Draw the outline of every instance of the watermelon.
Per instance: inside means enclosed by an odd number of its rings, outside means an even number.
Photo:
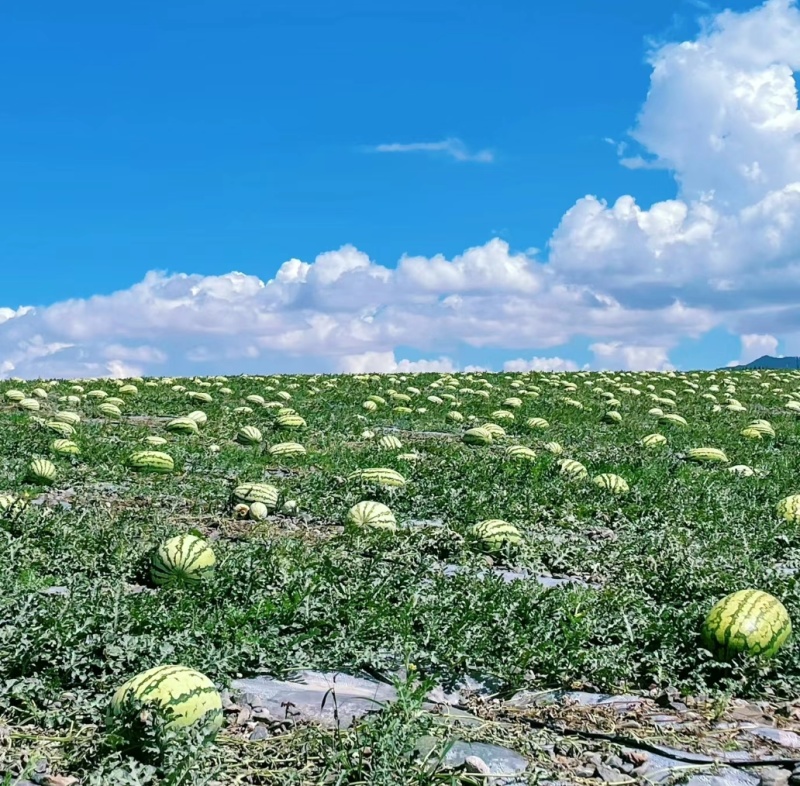
[[[620,476],[613,473],[603,473],[594,477],[592,482],[597,486],[605,489],[617,494],[623,494],[629,492],[629,484]]]
[[[505,453],[506,456],[511,459],[520,459],[533,460],[536,458],[536,454],[534,450],[524,445],[513,445],[506,448]]]
[[[172,709],[173,715],[167,727],[185,727],[201,722],[212,734],[221,727],[223,720],[221,696],[210,679],[198,671],[179,665],[164,665],[147,670],[123,684],[115,693],[111,702],[112,715],[119,715],[126,697],[132,696],[144,704],[158,708],[167,708]]]
[[[388,468],[367,468],[352,472],[348,477],[348,480],[358,480],[365,482],[391,487],[401,487],[406,484],[406,480],[398,471]]]
[[[297,455],[305,455],[307,451],[305,447],[301,444],[296,442],[286,442],[276,444],[269,448],[268,452],[274,456]]]
[[[273,485],[261,482],[247,483],[238,485],[232,492],[232,498],[235,503],[244,503],[251,504],[255,502],[261,502],[271,509],[277,506],[279,495],[279,490]]]
[[[366,527],[396,531],[396,519],[390,508],[384,504],[373,501],[361,501],[350,508],[346,516],[346,524],[355,528]]]
[[[238,432],[236,437],[236,441],[245,445],[253,445],[261,443],[263,439],[262,433],[257,427],[250,425],[241,428]]]
[[[35,459],[28,465],[28,477],[33,483],[44,484],[49,484],[55,482],[57,475],[57,470],[55,465],[48,459]]]
[[[779,516],[789,522],[800,522],[800,494],[794,494],[781,499],[776,506],[776,511]]]
[[[788,611],[778,599],[762,590],[746,589],[730,594],[715,604],[705,619],[701,631],[702,646],[711,652],[719,660],[728,660],[739,652],[766,658],[773,657],[791,635],[792,627]]]
[[[492,552],[499,550],[505,545],[517,546],[522,543],[522,537],[517,527],[503,520],[497,519],[491,519],[478,522],[472,527],[469,534],[476,541],[487,551]]]
[[[572,478],[577,479],[587,477],[588,472],[585,466],[576,460],[570,459],[562,459],[557,462],[560,474],[566,475]]]
[[[209,575],[217,561],[212,549],[204,539],[190,534],[182,534],[169,539],[161,545],[152,558],[151,577],[156,585],[186,585],[200,581]]]
[[[186,434],[197,434],[199,430],[198,423],[195,419],[188,417],[181,417],[170,420],[165,426],[166,430],[173,433]]]
[[[170,455],[159,451],[145,451],[136,451],[128,458],[128,464],[132,469],[143,472],[149,472],[161,474],[166,473],[171,473],[174,469],[174,461]]]
[[[687,459],[697,462],[704,463],[729,463],[729,460],[724,452],[720,449],[709,447],[691,448],[687,453]]]
[[[493,440],[493,436],[491,432],[484,427],[476,427],[467,430],[462,436],[462,440],[465,444],[474,445],[489,445]]]
[[[49,445],[52,452],[58,455],[77,455],[81,452],[78,444],[71,440],[65,439],[56,439]]]

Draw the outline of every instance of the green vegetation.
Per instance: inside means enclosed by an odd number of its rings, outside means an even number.
[[[503,695],[558,686],[620,693],[675,686],[682,694],[779,699],[800,693],[800,660],[792,638],[769,660],[742,655],[720,663],[701,646],[700,629],[713,604],[736,590],[758,589],[780,599],[792,620],[800,620],[800,529],[775,511],[780,500],[799,492],[800,403],[800,372],[722,372],[693,374],[486,374],[0,382],[0,739],[0,769],[22,778],[45,756],[54,771],[81,778],[81,784],[251,783],[256,784],[384,784],[469,783],[443,771],[437,777],[413,756],[415,740],[431,731],[432,718],[420,709],[424,695],[435,683],[450,688],[467,674],[493,683]],[[246,741],[233,711],[212,745],[197,732],[154,723],[139,732],[146,755],[134,753],[107,717],[112,695],[123,683],[148,668],[174,663],[198,670],[222,689],[234,678],[262,673],[284,678],[300,668],[391,674],[413,663],[399,686],[399,701],[348,730],[325,731],[308,725],[257,743]],[[202,581],[152,584],[152,556],[164,542],[186,532],[209,540],[217,561]],[[388,505],[397,529],[344,526],[348,511],[363,499]],[[506,582],[486,568],[491,565],[526,569],[531,575],[570,576],[585,583],[548,588],[532,579]],[[488,551],[473,537],[476,523],[504,521],[521,534]],[[258,481],[279,490],[252,519],[233,489]],[[76,420],[66,412],[80,415],[68,436],[80,452],[50,447],[66,432],[51,425]],[[696,448],[723,450],[725,460],[688,461]],[[149,470],[139,453],[150,449],[173,458]],[[467,430],[490,423],[491,439],[461,439]],[[564,459],[579,461],[587,471],[573,476],[559,469]],[[741,434],[757,419],[773,427],[753,436]],[[385,473],[356,473],[382,467],[393,486],[376,484]],[[305,451],[283,448],[290,435]],[[36,464],[48,458],[57,472]],[[448,576],[445,564],[463,568]]]

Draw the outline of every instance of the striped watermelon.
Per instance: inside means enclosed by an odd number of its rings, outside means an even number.
[[[245,445],[255,445],[261,443],[263,439],[262,433],[257,427],[250,425],[241,428],[238,432],[236,437],[236,441]]]
[[[198,423],[195,419],[188,417],[179,417],[171,420],[165,425],[165,429],[169,432],[183,434],[196,434],[199,432]]]
[[[585,466],[576,460],[572,459],[562,459],[557,462],[560,474],[566,475],[572,478],[577,479],[588,477],[588,472]]]
[[[49,445],[52,452],[58,455],[76,455],[80,454],[80,449],[77,443],[71,440],[65,439],[56,439]]]
[[[158,585],[186,585],[198,582],[210,575],[216,562],[216,558],[212,549],[204,539],[190,534],[182,534],[165,541],[154,554],[152,559],[151,574],[154,583]]]
[[[708,447],[690,449],[687,453],[687,459],[702,463],[729,463],[729,460],[725,453],[720,449]]]
[[[385,435],[378,440],[378,444],[381,448],[389,450],[396,449],[402,449],[402,443],[396,436],[392,435]]]
[[[199,401],[205,403],[210,403],[214,400],[211,395],[203,391],[190,391],[186,394],[189,399],[196,401]]]
[[[122,414],[120,407],[113,403],[105,401],[98,406],[98,411],[107,417],[112,418],[120,418]]]
[[[162,474],[171,473],[174,469],[174,460],[170,455],[160,451],[145,451],[136,451],[128,459],[129,466],[136,471],[147,472]]]
[[[271,509],[276,508],[279,497],[279,490],[274,486],[270,484],[262,482],[249,483],[241,484],[234,489],[232,493],[232,500],[236,503],[248,503],[261,502]]]
[[[543,448],[552,454],[557,455],[562,455],[564,448],[557,442],[550,442],[544,443]]]
[[[506,448],[505,455],[510,459],[518,459],[533,460],[536,458],[536,454],[534,450],[524,445],[513,445]]]
[[[398,471],[388,468],[367,468],[352,472],[348,477],[348,480],[357,480],[368,483],[374,483],[380,485],[391,487],[401,487],[406,485],[406,480]]]
[[[74,426],[78,425],[81,419],[80,415],[76,412],[68,410],[63,410],[53,414],[52,419],[58,421]]]
[[[688,426],[687,420],[680,415],[675,413],[667,413],[669,414],[664,414],[659,417],[659,422],[666,424],[671,424],[686,427]]]
[[[641,444],[645,447],[656,447],[660,445],[666,444],[667,440],[665,436],[664,436],[659,433],[653,433],[646,436],[641,440]]]
[[[761,590],[747,589],[730,594],[714,605],[704,621],[701,632],[702,645],[720,660],[727,660],[739,652],[769,658],[776,654],[789,637],[792,630],[791,620],[787,610],[777,598]]]
[[[287,430],[302,429],[306,427],[307,425],[306,421],[300,415],[294,414],[284,414],[278,416],[276,419],[275,424],[277,428]]]
[[[163,437],[154,435],[143,438],[145,442],[151,445],[162,445],[167,444],[167,440]]]
[[[179,665],[164,665],[147,670],[123,684],[115,693],[111,702],[111,713],[119,716],[128,695],[153,708],[169,708],[173,714],[167,727],[185,727],[201,722],[212,734],[222,726],[223,720],[221,696],[210,679],[198,671]]]
[[[50,420],[45,423],[45,427],[49,430],[66,438],[72,436],[75,432],[74,427],[68,423],[56,420]]]
[[[462,440],[465,444],[482,446],[490,444],[493,440],[493,436],[491,432],[484,427],[476,427],[467,430],[462,436]]]
[[[786,497],[780,500],[776,507],[776,512],[780,517],[789,522],[800,522],[800,494],[794,494]]]
[[[603,416],[602,420],[607,423],[614,424],[622,422],[623,419],[621,414],[616,410],[608,410]]]
[[[493,552],[499,550],[505,545],[517,546],[522,543],[522,537],[517,527],[503,520],[497,519],[489,519],[477,523],[470,530],[471,537],[479,543],[486,551]]]
[[[357,528],[365,527],[396,531],[396,519],[390,508],[384,504],[378,502],[365,500],[353,505],[349,510],[346,516],[346,525]]]
[[[623,494],[629,492],[629,484],[620,476],[613,473],[603,473],[594,477],[592,482],[598,487],[603,488],[616,494]]]
[[[304,455],[307,453],[306,449],[302,444],[295,442],[286,442],[276,444],[270,447],[268,451],[272,456]]]
[[[545,419],[541,417],[530,417],[526,422],[527,427],[534,429],[545,429],[549,427],[549,422]]]
[[[49,460],[40,458],[29,462],[27,476],[33,483],[44,484],[50,484],[56,481],[57,474],[57,470],[55,465]]]
[[[203,425],[207,422],[208,418],[206,413],[197,409],[196,411],[190,412],[186,417],[191,419],[195,421],[199,426]]]

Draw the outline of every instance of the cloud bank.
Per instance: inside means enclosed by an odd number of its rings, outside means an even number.
[[[644,210],[631,195],[621,195],[611,206],[591,194],[579,199],[564,215],[549,241],[547,259],[514,251],[499,238],[454,257],[402,257],[395,267],[384,267],[351,245],[323,253],[310,262],[288,259],[270,281],[238,272],[209,276],[152,272],[128,290],[43,307],[0,308],[0,375],[21,377],[263,372],[455,371],[458,347],[499,348],[520,357],[505,364],[506,370],[579,368],[557,348],[574,339],[587,339],[596,368],[671,369],[670,352],[682,341],[721,327],[741,336],[743,362],[776,349],[780,339],[787,354],[800,354],[800,155],[800,116],[794,72],[800,71],[800,12],[792,0],[771,0],[744,14],[725,12],[707,21],[695,40],[664,45],[650,53],[651,85],[630,136],[643,152],[626,158],[627,146],[617,148],[623,165],[665,168],[675,175],[677,196]],[[381,146],[385,152],[437,151],[456,157],[469,154],[451,139],[441,143]],[[397,356],[397,347],[409,347],[430,358],[414,362]]]

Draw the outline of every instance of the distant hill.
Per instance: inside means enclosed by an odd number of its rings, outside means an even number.
[[[719,370],[735,370],[758,369],[776,369],[780,370],[787,369],[800,369],[800,357],[793,356],[789,357],[776,357],[765,355],[747,364],[727,367]]]

